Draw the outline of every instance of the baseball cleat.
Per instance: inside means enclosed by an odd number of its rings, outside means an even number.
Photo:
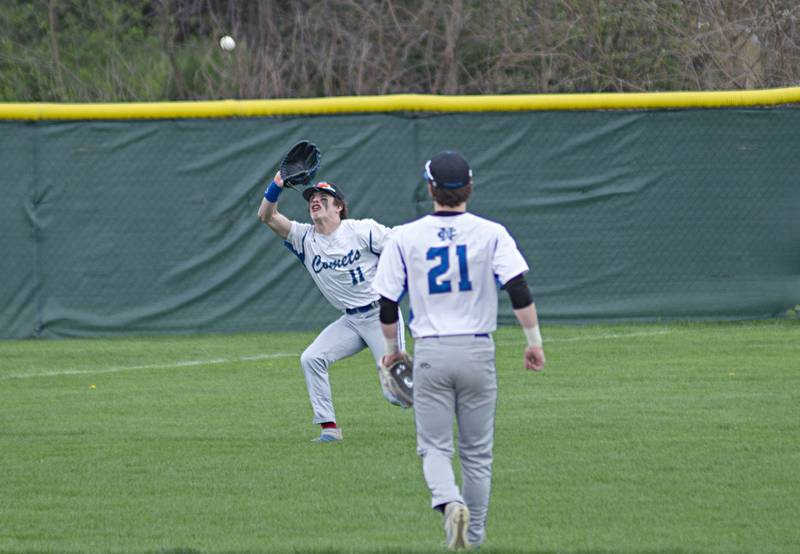
[[[343,440],[341,429],[337,428],[329,428],[325,429],[322,429],[321,433],[319,437],[312,440],[312,442],[337,442]]]
[[[446,505],[444,515],[444,527],[446,535],[446,546],[450,549],[466,549],[471,546],[467,538],[467,531],[470,518],[469,508],[461,502],[451,502]]]

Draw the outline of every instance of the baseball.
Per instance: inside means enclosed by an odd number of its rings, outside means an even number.
[[[224,50],[229,51],[233,50],[236,46],[234,39],[230,36],[227,35],[222,37],[219,41],[220,47]]]

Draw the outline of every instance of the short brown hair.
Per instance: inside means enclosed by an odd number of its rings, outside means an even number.
[[[334,197],[333,198],[333,202],[335,206],[339,206],[343,209],[339,212],[340,220],[345,220],[348,216],[348,208],[346,203],[344,200]]]
[[[472,184],[471,180],[468,184],[462,187],[454,189],[449,189],[432,186],[431,187],[433,198],[440,206],[455,207],[467,201],[471,194],[472,190]]]

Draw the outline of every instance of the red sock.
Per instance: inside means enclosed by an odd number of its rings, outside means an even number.
[[[337,428],[337,426],[335,422],[325,422],[320,424],[322,429],[326,429],[333,428],[333,429]]]

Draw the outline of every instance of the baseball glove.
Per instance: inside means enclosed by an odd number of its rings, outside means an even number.
[[[295,144],[283,157],[280,164],[280,174],[286,187],[305,186],[311,182],[320,167],[321,159],[321,153],[316,145],[306,140],[304,140]]]
[[[411,359],[407,354],[403,353],[403,357],[399,359],[387,367],[381,363],[381,371],[382,379],[386,388],[394,395],[402,407],[407,408],[413,406],[413,363]]]

